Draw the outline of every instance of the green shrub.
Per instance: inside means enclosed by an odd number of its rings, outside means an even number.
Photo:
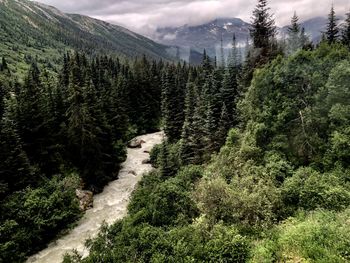
[[[257,244],[252,252],[252,257],[251,262],[261,263],[262,262],[350,262],[350,221],[349,223],[350,210],[348,209],[339,213],[320,210],[306,214],[300,214],[295,218],[290,218],[276,228],[275,238],[265,240]]]
[[[78,186],[79,182],[79,178],[70,176],[65,178],[55,177],[51,180],[47,180],[42,186],[34,189],[30,188],[14,193],[6,198],[3,202],[1,207],[0,244],[0,261],[7,262],[14,262],[23,261],[25,257],[44,247],[44,245],[57,235],[62,229],[66,229],[69,225],[76,221],[81,215],[79,208],[78,201],[75,195],[75,190]]]
[[[344,172],[335,170],[335,171],[322,174],[311,168],[299,168],[292,177],[287,179],[282,187],[282,194],[285,205],[297,208],[303,208],[307,210],[312,210],[316,208],[323,208],[331,210],[340,210],[349,206],[350,202],[350,183],[345,181],[345,177],[348,172]]]

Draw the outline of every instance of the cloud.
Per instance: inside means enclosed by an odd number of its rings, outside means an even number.
[[[82,14],[90,16],[127,27],[135,31],[146,34],[151,34],[157,27],[176,26],[180,26],[185,24],[194,25],[203,23],[219,17],[239,17],[246,21],[250,21],[252,11],[257,1],[255,0],[81,0],[77,1],[67,0],[37,0],[40,2],[54,6],[65,12]],[[338,14],[345,14],[350,8],[350,0],[269,0],[271,11],[275,16],[277,25],[282,26],[288,24],[294,11],[296,11],[302,20],[317,16],[325,16],[329,11],[332,1]]]

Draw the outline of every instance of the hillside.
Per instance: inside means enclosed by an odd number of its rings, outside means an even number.
[[[42,65],[46,66],[48,70],[54,69],[63,53],[68,50],[79,50],[91,55],[100,54],[117,55],[121,57],[138,57],[145,55],[153,59],[163,59],[168,60],[172,58],[167,51],[168,47],[158,44],[147,38],[132,32],[122,27],[114,25],[85,16],[73,14],[66,14],[53,7],[38,3],[25,0],[0,0],[0,36],[1,40],[0,47],[0,56],[6,56],[11,68],[23,73],[34,58]]]

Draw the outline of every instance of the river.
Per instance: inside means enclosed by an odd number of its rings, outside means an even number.
[[[84,245],[86,239],[96,236],[104,220],[107,224],[111,224],[117,220],[123,218],[127,213],[127,206],[129,202],[130,196],[136,185],[141,178],[143,174],[152,170],[151,164],[142,164],[143,161],[149,158],[149,151],[156,145],[161,143],[163,139],[163,132],[143,135],[136,138],[145,141],[141,148],[132,149],[128,148],[126,161],[122,165],[122,169],[120,170],[118,179],[108,184],[101,193],[94,196],[94,205],[92,209],[86,211],[84,216],[68,234],[49,244],[47,248],[29,258],[26,263],[54,263],[62,262],[63,255],[75,248],[82,255],[87,256],[88,252]]]

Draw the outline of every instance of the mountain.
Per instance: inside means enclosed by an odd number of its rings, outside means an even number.
[[[153,59],[158,59],[171,60],[170,48],[119,26],[85,16],[74,14],[66,14],[53,7],[39,3],[26,0],[0,0],[0,57],[5,56],[10,66],[24,72],[34,57],[48,68],[54,68],[64,52],[70,50],[76,50],[83,51],[91,55],[100,54],[117,55],[123,57],[138,57],[145,55]]]
[[[327,17],[315,17],[304,21],[300,23],[300,26],[304,28],[307,35],[309,36],[313,43],[317,43],[321,40],[322,34],[326,29],[326,24],[327,26],[328,21]],[[281,28],[280,31],[281,34],[286,34],[286,33],[288,29],[288,25]]]
[[[238,18],[220,18],[201,25],[191,26],[186,25],[179,27],[174,27],[158,28],[154,37],[155,40],[161,43],[168,45],[176,46],[180,47],[180,57],[183,59],[190,57],[193,52],[198,52],[202,53],[205,48],[207,52],[211,57],[218,56],[221,38],[223,39],[224,48],[229,49],[233,34],[235,34],[238,41],[242,46],[250,36],[249,27],[250,29],[250,24]],[[315,43],[319,42],[328,21],[327,16],[323,17],[315,17],[301,22],[301,26],[304,27],[311,40]],[[277,28],[280,35],[283,36],[287,31],[288,25],[281,28]],[[343,18],[338,16],[340,24]]]
[[[177,46],[181,47],[181,58],[190,51],[203,52],[204,48],[210,56],[214,57],[220,44],[221,37],[225,46],[229,45],[232,41],[233,34],[236,34],[237,42],[245,42],[249,36],[249,30],[250,24],[238,18],[220,18],[201,25],[193,26],[186,25],[179,27],[174,27],[158,28],[155,35],[155,40],[163,44]]]

